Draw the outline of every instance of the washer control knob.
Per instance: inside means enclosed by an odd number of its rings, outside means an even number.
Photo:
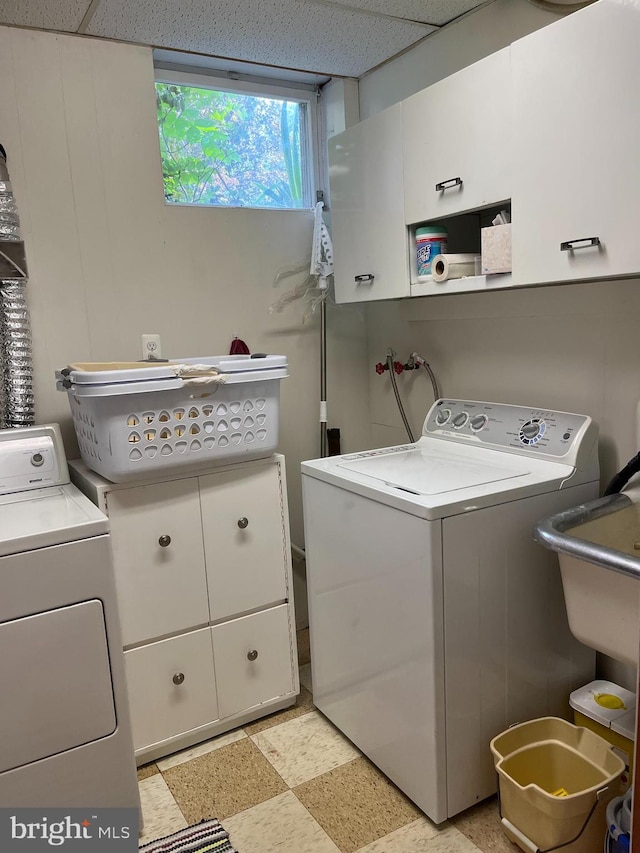
[[[169,546],[171,543],[171,537],[168,535],[161,535],[159,538],[158,543],[161,547],[165,548]]]
[[[258,651],[254,649],[251,649],[247,654],[247,659],[252,662],[256,660],[258,657]]]
[[[185,678],[185,677],[184,673],[180,672],[176,672],[173,676],[172,680],[175,685],[180,685],[184,682]]]
[[[533,418],[523,424],[519,432],[519,437],[521,442],[526,445],[533,445],[538,443],[544,435],[546,430],[546,422],[539,418]]]
[[[470,427],[473,432],[478,432],[484,428],[488,421],[488,416],[484,414],[480,414],[472,417],[470,423]]]
[[[445,425],[448,421],[451,416],[451,409],[445,408],[437,411],[435,419],[436,425],[441,426]]]
[[[461,412],[453,417],[452,422],[454,429],[460,429],[466,425],[469,419],[469,414],[466,412]]]
[[[31,464],[35,467],[39,467],[43,465],[44,461],[44,457],[41,453],[37,452],[32,455],[31,460]]]

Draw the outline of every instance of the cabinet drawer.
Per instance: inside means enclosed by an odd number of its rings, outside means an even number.
[[[125,663],[135,750],[140,749],[216,720],[218,715],[210,629],[206,628],[194,632],[125,652]]]
[[[183,480],[112,491],[108,496],[108,512],[111,524],[117,590],[124,646],[205,624],[209,621],[197,478]]]
[[[284,600],[288,594],[286,579],[289,556],[283,514],[283,497],[278,465],[271,463],[265,465],[213,474],[200,478],[200,493],[211,621],[215,621]]]
[[[220,717],[225,718],[274,698],[290,693],[294,690],[294,673],[290,638],[289,605],[281,605],[266,611],[241,618],[212,628]]]

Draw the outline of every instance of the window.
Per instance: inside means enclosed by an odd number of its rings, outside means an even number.
[[[228,86],[215,88],[222,80],[199,78],[196,83],[182,81],[186,75],[174,73],[171,78],[156,79],[156,102],[165,198],[168,203],[178,204],[289,209],[311,208],[313,180],[311,136],[315,94],[311,91],[300,92],[245,84],[244,88],[253,91],[230,90]]]

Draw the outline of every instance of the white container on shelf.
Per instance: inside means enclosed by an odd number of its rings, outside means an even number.
[[[161,363],[133,363],[75,364],[56,372],[57,388],[67,393],[82,460],[90,468],[113,482],[122,482],[154,474],[160,470],[179,471],[268,457],[276,450],[278,442],[280,380],[288,375],[286,357],[277,355],[258,357],[240,355],[182,359]]]

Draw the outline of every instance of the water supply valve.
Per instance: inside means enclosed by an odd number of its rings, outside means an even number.
[[[395,374],[400,374],[406,369],[410,369],[407,366],[398,361],[393,361],[393,367]],[[378,362],[375,367],[376,373],[381,376],[382,374],[389,369],[387,363]]]

